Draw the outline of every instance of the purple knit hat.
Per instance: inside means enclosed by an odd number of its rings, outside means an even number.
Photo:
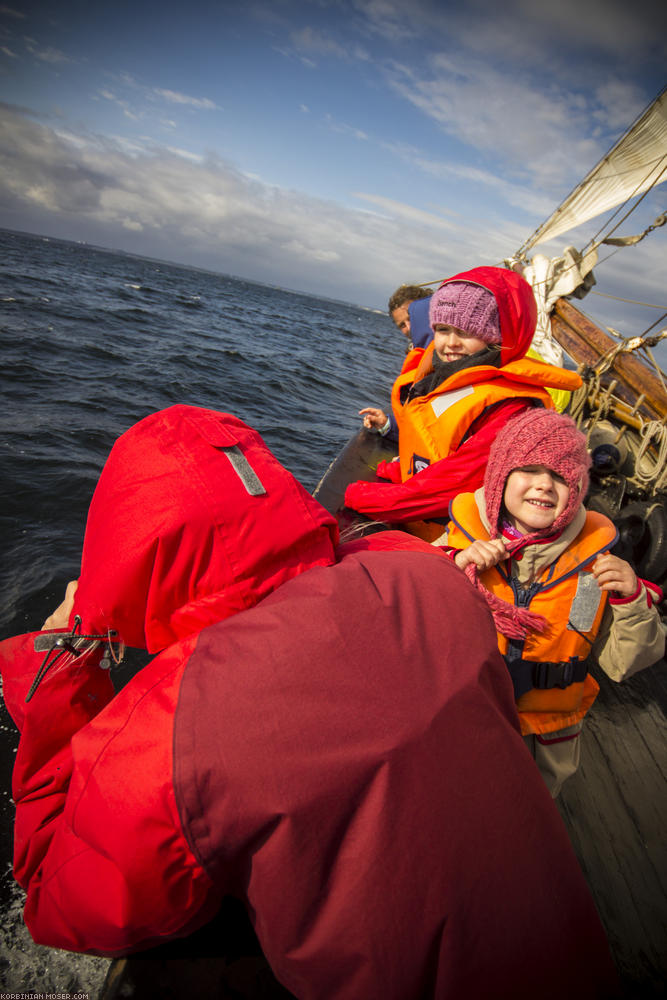
[[[569,487],[569,498],[563,511],[555,520],[548,533],[557,533],[572,521],[587,492],[589,479],[588,472],[591,462],[585,438],[571,418],[554,410],[537,407],[531,407],[509,420],[497,435],[490,449],[484,482],[485,502],[491,537],[498,537],[501,533],[501,510],[507,478],[513,470],[529,465],[544,465],[561,476]]]
[[[460,330],[489,344],[501,344],[502,340],[496,299],[490,291],[480,285],[464,281],[450,281],[445,283],[431,296],[429,310],[429,320],[432,330],[437,323],[455,327]]]

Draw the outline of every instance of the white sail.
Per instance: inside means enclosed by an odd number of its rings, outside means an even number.
[[[551,216],[533,234],[521,249],[522,253],[571,229],[632,197],[643,193],[656,184],[667,180],[667,86],[603,159],[597,164]]]

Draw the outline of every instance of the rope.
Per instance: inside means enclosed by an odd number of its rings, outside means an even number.
[[[613,295],[609,293],[606,293],[591,289],[589,294],[596,296],[608,298],[617,301],[649,308],[664,309],[663,305],[654,304]]]
[[[667,434],[666,417],[661,421],[648,421],[643,424],[640,430],[641,443],[635,458],[635,477],[639,483],[645,486],[653,485],[658,490],[667,479]],[[649,454],[649,449],[652,443],[657,450],[657,456],[654,460]]]

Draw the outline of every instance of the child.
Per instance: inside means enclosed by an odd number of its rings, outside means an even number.
[[[489,448],[497,433],[512,416],[531,405],[554,408],[547,387],[571,390],[582,385],[578,374],[526,357],[535,330],[536,307],[532,289],[520,275],[502,268],[480,267],[446,280],[430,299],[429,316],[435,339],[427,348],[410,352],[392,391],[392,408],[399,430],[399,462],[380,463],[378,475],[392,482],[352,482],[345,494],[345,505],[380,521],[409,522],[425,519],[446,519],[451,500],[459,493],[473,491],[482,485]],[[412,525],[410,529],[431,541],[442,533],[445,520],[435,525]]]
[[[656,605],[663,599],[660,588],[638,578],[629,563],[609,553],[618,536],[610,519],[584,508],[590,462],[585,437],[570,418],[550,410],[530,409],[513,418],[502,430],[491,448],[483,489],[456,497],[452,505],[448,540],[455,563],[474,580],[477,574],[496,620],[500,649],[505,657],[513,682],[522,732],[553,797],[557,796],[564,780],[576,770],[579,760],[581,723],[600,689],[587,670],[593,659],[617,682],[658,661],[664,653],[665,639]]]

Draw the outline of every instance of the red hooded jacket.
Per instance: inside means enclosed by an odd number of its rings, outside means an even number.
[[[24,918],[36,942],[106,956],[127,953],[187,933],[212,917],[225,893],[244,900],[275,976],[298,997],[355,1000],[493,997],[542,997],[613,996],[615,977],[603,932],[557,811],[519,735],[512,690],[486,604],[440,551],[404,534],[383,533],[336,550],[334,521],[278,463],[255,433],[233,417],[188,407],[175,407],[140,422],[119,439],[103,471],[90,509],[75,611],[86,634],[116,629],[127,642],[162,651],[115,696],[98,651],[62,657],[26,704],[24,699],[44,654],[33,651],[33,635],[7,640],[0,648],[6,703],[22,732],[14,775],[16,877],[28,892]]]
[[[381,480],[374,482],[354,482],[346,489],[345,505],[376,519],[398,522],[427,518],[445,518],[452,498],[461,492],[473,492],[482,485],[489,449],[498,432],[510,418],[535,401],[521,395],[521,383],[517,382],[516,397],[494,405],[476,419],[463,441],[445,457],[433,460],[429,466],[402,482],[398,463],[380,463],[377,470]],[[471,380],[492,382],[502,376],[507,365],[524,358],[531,344],[535,330],[537,311],[532,288],[518,273],[502,268],[484,266],[457,274],[445,282],[466,281],[480,285],[493,293],[497,303],[501,334],[501,364],[499,368],[469,369]],[[579,376],[539,361],[532,361],[531,366],[540,376],[532,378],[533,385],[552,386],[573,389],[582,384]],[[415,350],[410,354],[409,370],[413,373],[407,381],[418,381],[433,368],[429,363],[433,350],[433,345],[423,351]],[[399,426],[410,421],[410,404],[399,409],[394,404],[394,415]],[[394,388],[394,398],[398,384],[406,380],[406,364]],[[545,404],[551,405],[550,397],[544,392]],[[486,373],[482,380],[481,371]]]

